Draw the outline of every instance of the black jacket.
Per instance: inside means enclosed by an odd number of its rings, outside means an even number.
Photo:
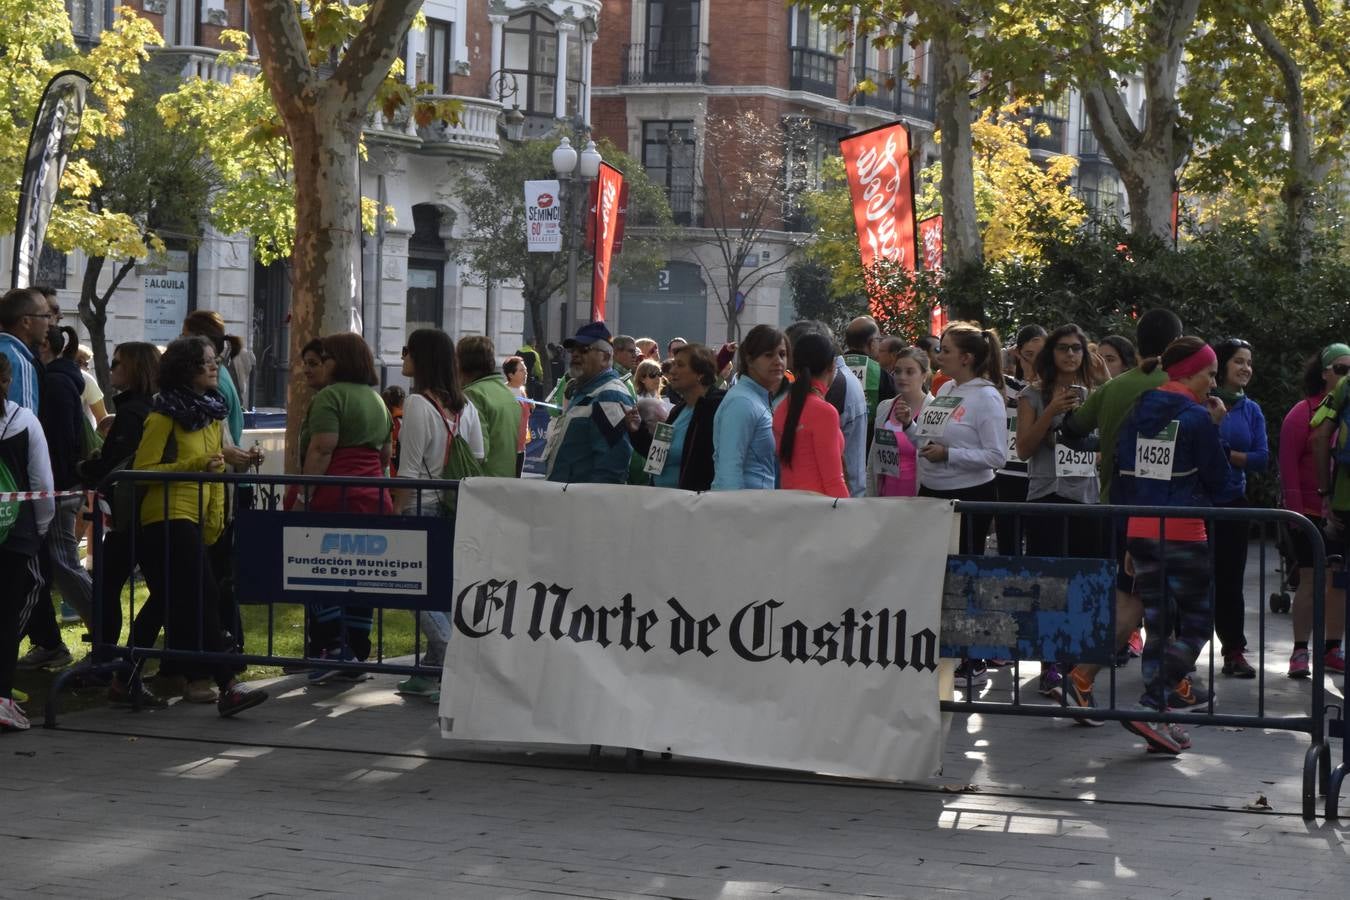
[[[84,455],[84,409],[82,399],[85,382],[77,365],[69,359],[59,358],[45,366],[39,416],[47,441],[52,466],[54,483],[57,490],[65,490],[81,486],[76,466]]]
[[[678,488],[694,491],[710,491],[714,475],[714,417],[726,392],[715,388],[708,391],[695,405],[685,439],[678,483]],[[645,456],[651,445],[651,435],[643,428],[633,435],[634,448]],[[681,402],[672,408],[666,423],[673,424],[688,404]]]
[[[151,409],[152,397],[127,390],[114,398],[115,415],[111,429],[99,454],[79,464],[78,473],[85,486],[91,489],[95,487],[111,472],[120,468],[128,468],[142,437],[145,421]]]
[[[7,414],[4,397],[0,397],[0,458],[12,474],[18,491],[27,491],[44,487],[33,484],[29,476],[30,464],[30,436],[28,428],[17,427],[16,416]],[[22,555],[35,555],[42,544],[33,502],[19,502],[18,516],[2,546],[5,551]],[[39,426],[29,419],[29,427],[35,429]],[[32,452],[42,452],[33,446]]]

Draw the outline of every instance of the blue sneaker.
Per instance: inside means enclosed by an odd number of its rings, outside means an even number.
[[[82,622],[82,618],[76,610],[62,599],[60,606],[59,619],[62,624],[73,624]]]
[[[325,684],[347,673],[343,670],[323,667],[322,661],[331,661],[350,662],[356,660],[353,653],[347,646],[338,649],[326,650],[322,652],[314,667],[307,674],[307,682],[314,685]]]

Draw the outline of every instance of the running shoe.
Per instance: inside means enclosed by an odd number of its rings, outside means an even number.
[[[1324,665],[1325,669],[1328,674],[1345,674],[1345,658],[1343,649],[1338,647],[1327,651],[1324,657]]]
[[[30,698],[28,694],[16,688],[11,688],[11,694],[12,698],[16,703],[21,705],[28,702]]]
[[[959,689],[966,686],[975,687],[985,686],[988,682],[987,668],[983,660],[964,659],[955,671],[956,685]]]
[[[1167,700],[1168,709],[1182,709],[1206,705],[1214,698],[1214,693],[1202,687],[1197,687],[1188,678],[1184,678],[1179,681],[1174,689],[1168,693]]]
[[[1063,685],[1064,677],[1060,672],[1057,665],[1052,663],[1047,663],[1043,667],[1038,683],[1038,693],[1057,701],[1061,698],[1063,691]]]
[[[1158,727],[1164,728],[1177,744],[1181,750],[1186,750],[1191,748],[1192,744],[1190,736],[1182,726],[1174,723],[1167,723]],[[1158,753],[1163,752],[1151,745],[1147,748],[1149,753]]]
[[[317,685],[324,684],[334,680],[339,676],[340,670],[332,668],[326,668],[321,664],[325,661],[332,661],[349,662],[355,660],[355,656],[349,648],[344,647],[336,649],[323,651],[313,667],[307,675],[308,684]]]
[[[117,706],[148,708],[164,708],[168,706],[168,701],[145,686],[143,681],[135,681],[136,688],[133,692],[130,684],[115,675],[108,688],[107,695],[110,703]]]
[[[231,717],[240,712],[258,705],[265,701],[268,697],[267,691],[260,689],[247,689],[240,685],[235,685],[221,692],[217,705],[219,715],[223,718]]]
[[[1142,656],[1143,646],[1143,641],[1140,629],[1135,629],[1131,634],[1127,642],[1127,646],[1130,656],[1137,658]]]
[[[420,676],[413,676],[401,681],[397,685],[396,691],[399,695],[428,697],[439,692],[440,684],[436,679]]]
[[[1092,689],[1082,689],[1071,671],[1062,681],[1065,702],[1067,706],[1076,708],[1085,709],[1096,708],[1095,700]],[[1074,719],[1075,724],[1088,727],[1101,727],[1105,721],[1086,717]]]
[[[1222,670],[1222,675],[1247,679],[1255,678],[1257,674],[1255,668],[1250,665],[1241,652],[1236,652],[1225,655]]]
[[[76,610],[63,600],[60,603],[59,619],[62,624],[73,624],[81,622],[82,618]]]
[[[1173,755],[1177,755],[1184,749],[1173,733],[1172,729],[1166,725],[1140,720],[1123,720],[1122,724],[1125,729],[1143,738],[1148,746],[1148,751]]]
[[[1304,679],[1311,677],[1310,662],[1310,651],[1306,648],[1296,648],[1291,655],[1287,674],[1289,678]]]
[[[63,644],[55,648],[48,649],[34,644],[26,654],[19,658],[15,667],[20,670],[49,669],[61,668],[71,663],[72,657],[67,647]]]
[[[30,722],[18,705],[12,698],[0,698],[0,731],[9,730],[26,730],[30,728]]]
[[[189,680],[185,685],[183,692],[183,699],[192,703],[213,703],[218,701],[218,693],[214,684],[210,679]]]

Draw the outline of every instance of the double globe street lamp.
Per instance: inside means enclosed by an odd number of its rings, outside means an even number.
[[[577,275],[579,246],[583,238],[581,214],[587,200],[587,184],[597,177],[603,159],[593,140],[589,140],[580,154],[572,146],[569,138],[563,137],[552,154],[552,164],[561,182],[567,185],[566,193],[569,204],[570,227],[567,281],[567,293],[568,315],[576,318],[578,306],[578,280]],[[592,297],[591,314],[593,319],[594,310]]]

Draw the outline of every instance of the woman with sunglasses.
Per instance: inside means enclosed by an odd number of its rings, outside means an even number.
[[[1230,338],[1216,344],[1217,373],[1215,393],[1229,410],[1220,426],[1220,436],[1228,450],[1230,472],[1226,485],[1214,499],[1215,507],[1242,508],[1249,506],[1246,496],[1247,474],[1263,472],[1270,461],[1265,418],[1259,405],[1244,394],[1253,374],[1251,344],[1239,338]],[[1232,677],[1255,678],[1256,671],[1245,658],[1243,579],[1248,555],[1249,523],[1244,519],[1215,520],[1214,527],[1214,572],[1215,628],[1221,644],[1223,659],[1222,674]]]
[[[1312,439],[1314,432],[1313,417],[1328,396],[1340,393],[1339,386],[1350,371],[1350,344],[1332,343],[1310,358],[1305,368],[1302,385],[1305,397],[1293,406],[1282,421],[1279,445],[1279,466],[1284,508],[1308,516],[1324,535],[1324,505],[1327,498],[1319,492],[1321,481],[1331,482],[1329,471],[1320,472]],[[1292,534],[1299,581],[1292,602],[1293,649],[1287,675],[1292,678],[1307,678],[1311,675],[1309,641],[1313,617],[1313,547],[1301,529],[1293,529]],[[1344,672],[1344,658],[1340,638],[1344,630],[1345,603],[1340,589],[1333,593],[1331,572],[1326,574],[1326,644],[1322,650],[1328,671]],[[1326,555],[1345,553],[1341,539],[1326,538],[1325,546]]]

